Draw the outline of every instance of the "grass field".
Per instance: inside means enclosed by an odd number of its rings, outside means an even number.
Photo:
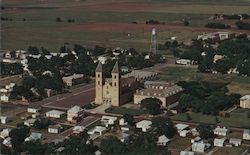
[[[226,118],[227,117],[222,117],[218,116],[217,119],[219,120],[219,124],[224,126],[228,126],[246,128],[250,128],[250,124],[248,114],[250,112],[245,110],[240,113],[236,111],[234,111],[230,113],[230,117]],[[200,113],[191,113],[193,112],[189,113],[191,120],[187,120],[187,118],[186,114],[178,114],[174,116],[171,117],[172,119],[177,120],[186,121],[190,121],[198,123],[216,124],[216,116],[210,115],[204,115]]]
[[[99,0],[59,0],[47,1],[23,0],[21,1],[15,0],[2,1],[5,9],[1,11],[3,17],[7,17],[13,19],[13,21],[3,21],[1,27],[1,49],[26,49],[30,45],[34,45],[39,47],[43,46],[51,50],[57,51],[61,45],[66,42],[92,46],[97,44],[112,47],[120,46],[125,48],[132,47],[142,51],[148,50],[150,38],[150,29],[137,28],[135,32],[122,29],[114,32],[111,26],[108,32],[102,27],[106,23],[118,24],[118,28],[135,21],[139,23],[145,23],[146,20],[155,19],[166,23],[166,27],[159,28],[159,32],[158,36],[159,42],[163,42],[172,36],[176,36],[179,41],[186,41],[196,37],[198,34],[208,30],[204,29],[196,29],[204,26],[208,21],[208,17],[216,13],[250,13],[250,8],[246,5],[249,1],[245,0],[236,1],[230,0],[211,1],[207,0],[192,0],[188,1],[182,0],[119,0],[116,1],[108,0],[97,1]],[[98,31],[86,28],[79,29],[75,28],[83,24],[95,24],[94,26],[99,28]],[[190,26],[195,30],[186,30],[182,25],[182,19],[190,19]],[[75,19],[76,23],[67,23],[68,18]],[[56,17],[61,17],[64,22],[55,22]],[[129,32],[132,37],[127,37]],[[176,29],[173,25],[179,26]],[[131,25],[130,28],[136,27]],[[26,21],[22,21],[25,17]]]
[[[179,81],[209,81],[214,82],[212,81],[220,82],[224,82],[229,84],[227,86],[230,93],[239,93],[242,95],[249,94],[250,90],[250,77],[243,77],[235,75],[231,75],[225,74],[226,75],[218,74],[202,73],[198,72],[196,67],[187,67],[182,66],[178,67],[168,67],[162,70],[160,75],[162,80],[168,80],[176,82]]]
[[[169,143],[167,147],[169,148],[167,149],[172,149],[182,151],[189,147],[190,146],[191,146],[190,138],[186,138],[185,136],[185,138],[177,136],[175,137],[174,138],[170,143]]]

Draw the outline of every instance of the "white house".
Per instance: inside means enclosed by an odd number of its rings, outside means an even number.
[[[121,126],[121,131],[125,132],[130,130],[130,126],[128,125],[124,125],[126,126]]]
[[[246,140],[250,140],[250,129],[244,129],[243,134],[243,139]]]
[[[181,150],[180,155],[194,155],[194,152],[190,151],[182,151]]]
[[[46,113],[46,117],[55,118],[61,118],[62,115],[66,113],[65,112],[57,110],[52,110],[47,112]]]
[[[171,140],[169,139],[164,135],[162,135],[158,137],[157,145],[163,146],[167,146],[165,145]]]
[[[0,100],[3,102],[8,102],[9,100],[9,96],[5,94],[4,94],[0,96]]]
[[[1,124],[6,124],[7,122],[7,116],[0,116]]]
[[[229,143],[235,145],[233,146],[237,146],[241,145],[242,141],[241,139],[235,138],[230,138],[229,141]]]
[[[11,137],[6,137],[8,138],[4,139],[2,144],[8,147],[12,147],[11,142]]]
[[[210,144],[209,143],[205,143],[202,141],[200,142],[196,142],[192,144],[192,151],[197,152],[204,153],[210,146]]]
[[[229,133],[229,129],[225,128],[227,127],[222,127],[218,126],[214,129],[214,134],[220,136],[225,136]]]
[[[178,132],[183,131],[183,130],[188,128],[190,126],[186,124],[176,124],[175,127],[176,127]]]
[[[71,130],[73,130],[73,134],[78,134],[82,133],[85,129],[85,127],[83,126],[76,126]]]
[[[9,134],[11,130],[10,128],[5,128],[7,129],[3,129],[0,133],[0,137],[3,139],[6,139],[4,138],[9,137]]]
[[[196,128],[192,128],[194,129],[191,129],[191,132],[193,136],[199,136],[199,133]]]
[[[40,140],[42,138],[42,134],[40,133],[32,132],[29,137],[25,138],[24,142],[25,141],[29,141],[36,140]]]
[[[176,64],[185,65],[192,65],[193,63],[193,61],[188,59],[180,59],[176,61]]]
[[[87,132],[89,135],[92,135],[96,133],[100,133],[98,134],[100,135],[104,134],[107,129],[106,128],[106,127],[101,126],[97,126],[91,129]]]
[[[147,132],[151,127],[152,123],[152,121],[147,120],[143,120],[141,121],[136,123],[136,128],[141,128],[143,132]]]
[[[179,136],[184,137],[186,137],[189,132],[190,134],[190,131],[188,130],[183,130],[179,132]]]
[[[225,142],[227,138],[225,137],[221,138],[215,138],[214,141],[214,146],[221,147],[225,146],[224,145],[224,141]]]
[[[33,126],[36,120],[37,119],[32,118],[24,121],[24,125],[28,126],[29,127]]]
[[[122,142],[124,142],[129,139],[130,134],[129,134],[122,132],[119,134],[115,136]]]
[[[191,143],[197,142],[201,141],[201,138],[200,137],[196,137],[193,139],[191,139]]]
[[[114,125],[117,119],[117,117],[109,116],[102,116],[101,121],[107,128],[109,125]]]
[[[71,108],[67,111],[67,119],[69,122],[73,121],[74,118],[79,117],[79,116],[83,110],[82,108],[78,106],[75,106]]]
[[[38,113],[41,109],[42,108],[36,107],[28,107],[27,110],[28,113]]]
[[[58,125],[50,125],[48,128],[48,133],[51,133],[56,134],[60,133],[63,128],[60,124],[56,124]]]
[[[119,125],[122,126],[126,126],[127,124],[127,123],[124,118],[121,118],[119,121]]]
[[[240,106],[241,108],[245,108],[250,109],[250,95],[246,95],[240,98]]]

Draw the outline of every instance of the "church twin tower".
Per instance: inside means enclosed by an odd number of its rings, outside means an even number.
[[[95,103],[98,104],[109,104],[113,106],[120,106],[121,99],[121,77],[120,70],[118,62],[116,62],[113,69],[111,73],[112,77],[111,76],[111,81],[107,79],[107,83],[104,75],[102,67],[102,65],[99,61],[97,68],[96,69],[96,92]]]

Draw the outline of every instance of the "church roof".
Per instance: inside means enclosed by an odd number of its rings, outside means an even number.
[[[100,61],[99,60],[96,70],[96,72],[102,72],[102,65]]]
[[[120,70],[119,65],[117,60],[112,71],[112,73],[120,73]]]

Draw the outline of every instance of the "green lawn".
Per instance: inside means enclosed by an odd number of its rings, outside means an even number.
[[[105,110],[106,114],[107,113],[122,114],[121,115],[127,114],[135,116],[137,116],[145,113],[145,111],[140,109],[134,109],[122,107],[112,107]]]
[[[219,74],[201,73],[197,71],[196,67],[191,67],[193,68],[182,66],[178,66],[180,67],[169,67],[165,68],[161,71],[160,78],[162,80],[175,81],[173,82],[184,81],[209,81],[214,82],[212,81],[220,82],[224,82],[228,83],[227,87],[228,87],[230,93],[239,93],[242,95],[248,94],[250,89],[250,77],[244,77],[235,75],[231,75],[225,74],[226,75]]]

